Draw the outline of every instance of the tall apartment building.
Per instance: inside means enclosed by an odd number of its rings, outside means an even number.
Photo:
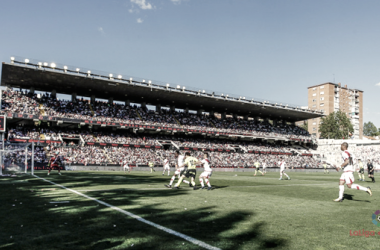
[[[349,89],[345,84],[343,88],[340,83],[337,84],[328,82],[318,85],[308,87],[308,109],[324,111],[326,115],[339,110],[343,111],[349,117],[354,129],[353,135],[355,139],[363,139],[363,91],[356,89]],[[308,130],[310,134],[314,135],[318,138],[320,137],[319,126],[321,122],[321,118],[316,118],[308,120]]]

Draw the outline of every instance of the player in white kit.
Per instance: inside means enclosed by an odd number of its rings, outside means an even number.
[[[337,202],[341,202],[343,201],[344,189],[344,184],[346,184],[348,188],[355,189],[366,192],[371,196],[372,196],[372,192],[370,187],[366,188],[356,184],[353,184],[354,180],[354,174],[353,176],[354,168],[354,157],[351,152],[348,151],[348,143],[345,142],[341,144],[341,147],[343,163],[340,167],[336,167],[337,172],[338,171],[342,168],[343,172],[340,178],[339,185],[339,197],[333,201]]]
[[[280,159],[282,160],[278,163],[280,167],[280,179],[278,180],[282,180],[283,173],[288,179],[289,181],[290,179],[290,177],[285,173],[286,163],[283,158]]]
[[[208,158],[209,157],[208,153],[204,153],[204,159],[200,162],[202,163],[204,168],[204,172],[200,175],[199,180],[201,185],[201,189],[204,189],[205,187],[203,182],[203,178],[206,183],[208,187],[207,189],[208,191],[212,189],[212,187],[209,181],[209,177],[210,178],[212,174],[212,170],[210,166],[210,162]]]
[[[165,185],[166,187],[171,188],[174,181],[176,177],[177,176],[179,180],[181,173],[184,169],[184,167],[180,168],[179,166],[183,165],[184,160],[184,156],[179,154],[181,153],[177,150],[175,153],[175,157],[177,158],[177,162],[175,168],[176,166],[176,170],[170,181],[169,185]],[[191,186],[190,182],[186,180],[183,180],[183,181]]]
[[[128,165],[126,160],[125,159],[122,163],[122,165],[125,173],[127,170],[129,174],[130,173],[130,169],[129,165]]]
[[[164,168],[162,176],[163,174],[164,176],[166,169],[168,172],[168,177],[170,174],[170,166],[169,161],[166,157],[163,162]]]
[[[262,171],[265,176],[266,173],[266,169],[267,165],[265,161],[263,161],[262,165],[263,171]]]

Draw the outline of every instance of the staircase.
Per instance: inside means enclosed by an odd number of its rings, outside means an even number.
[[[135,110],[137,115],[140,119],[142,122],[143,120],[137,109]]]
[[[214,128],[217,128],[213,122],[210,120],[212,119],[206,118],[209,122]]]
[[[248,151],[248,149],[247,148],[240,145],[239,144],[239,148],[242,149],[246,154]]]
[[[178,150],[180,149],[178,145],[172,141],[171,140],[171,144]]]
[[[183,128],[182,124],[177,120],[175,116],[171,115],[172,117],[181,128]]]
[[[93,110],[92,105],[91,103],[88,103],[88,105],[91,111],[92,115],[93,117],[95,113]]]
[[[80,135],[79,135],[82,147],[83,146],[85,145],[85,142],[82,136]]]

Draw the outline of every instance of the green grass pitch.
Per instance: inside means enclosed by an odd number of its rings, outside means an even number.
[[[169,183],[170,177],[161,173],[135,172],[128,174],[120,172],[64,172],[60,177],[55,170],[49,177],[45,171],[36,171],[36,175],[137,215],[147,220],[194,238],[217,248],[234,250],[245,249],[378,249],[380,244],[380,228],[374,225],[371,217],[374,212],[380,209],[379,184],[355,182],[360,185],[371,186],[374,194],[371,198],[366,192],[345,188],[345,202],[339,203],[331,201],[338,197],[338,181],[340,173],[295,173],[288,171],[292,179],[279,181],[279,173],[270,172],[265,176],[253,176],[253,173],[229,173],[215,172],[210,180],[215,189],[210,191],[193,189],[183,183],[180,190],[168,189],[163,186]],[[29,175],[24,175],[14,178],[0,178],[0,249],[93,249],[203,249],[197,245],[144,223],[96,202]],[[350,236],[355,230],[375,231],[376,236]]]

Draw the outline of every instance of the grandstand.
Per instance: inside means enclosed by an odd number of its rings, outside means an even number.
[[[10,142],[34,142],[41,147],[37,147],[39,167],[43,168],[50,150],[58,150],[67,160],[67,164],[90,166],[119,166],[122,157],[135,166],[146,166],[150,160],[159,165],[163,162],[157,155],[171,157],[174,150],[201,152],[206,151],[210,152],[215,168],[252,168],[255,161],[265,161],[269,167],[277,167],[279,155],[284,156],[292,168],[315,167],[320,166],[320,159],[315,158],[310,150],[316,147],[316,142],[307,131],[295,125],[296,121],[304,120],[323,116],[320,112],[253,98],[221,94],[214,91],[196,90],[183,86],[157,83],[119,75],[97,73],[93,71],[30,60],[11,58],[11,62],[2,64],[1,85],[7,89],[2,92],[1,113],[7,116],[7,128],[6,139]],[[59,94],[71,95],[71,100],[58,99]]]

